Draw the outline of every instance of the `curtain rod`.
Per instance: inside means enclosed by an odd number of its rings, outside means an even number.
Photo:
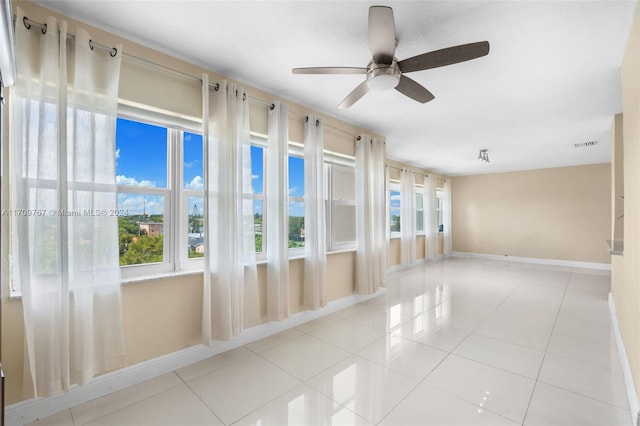
[[[433,176],[438,177],[430,173],[424,173],[415,171],[415,170],[404,167],[398,167],[393,165],[387,164],[385,164],[386,167],[395,169],[401,171],[406,170],[418,175],[422,175],[426,177],[431,177]]]
[[[22,21],[24,26],[29,30],[33,27],[40,30],[42,34],[46,34],[47,30],[47,23],[41,23],[32,20],[25,16]],[[117,48],[113,47],[107,46],[103,44],[92,41],[94,40],[89,40],[89,45],[92,51],[95,48],[109,53],[111,57],[115,57],[118,52]],[[75,40],[75,35],[73,34],[67,33],[66,37],[70,40]],[[17,17],[14,14],[13,18],[14,24],[14,28]]]
[[[425,173],[421,173],[409,168],[405,167],[398,167],[390,164],[386,164],[386,167],[395,169],[401,171],[409,171],[415,174],[423,174]]]
[[[148,60],[140,57],[123,51],[122,54],[124,58],[130,59],[180,77],[188,79],[202,83],[202,78],[191,75]],[[117,48],[108,46],[90,40],[89,45],[104,51],[108,51],[113,58],[117,55]],[[46,33],[47,25],[31,20],[25,16],[23,20],[24,25],[28,30],[32,26]],[[272,103],[247,95],[247,98],[254,101],[262,104],[266,106],[271,110],[276,106]],[[328,124],[324,123],[325,127],[340,131],[352,137],[353,134],[341,128]],[[218,91],[219,83],[210,82],[208,85]],[[290,110],[290,114],[296,115],[300,117],[306,117],[306,114],[301,114]],[[76,39],[74,34],[67,34],[67,38],[72,40]],[[13,17],[15,27],[16,14]]]

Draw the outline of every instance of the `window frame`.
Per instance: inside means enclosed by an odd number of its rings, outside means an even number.
[[[176,180],[179,184],[180,196],[179,211],[174,213],[179,219],[179,228],[176,235],[180,236],[178,240],[179,245],[178,249],[179,257],[179,263],[177,264],[176,271],[191,271],[204,269],[204,258],[188,258],[188,234],[189,212],[189,199],[192,197],[199,197],[203,199],[203,218],[204,216],[204,185],[201,191],[184,187],[184,132],[200,135],[203,139],[203,181],[204,179],[204,142],[204,136],[199,131],[195,131],[188,129],[181,129],[179,135],[178,147],[174,167],[179,168],[176,172]],[[180,217],[180,212],[187,212],[185,218]],[[205,251],[208,249],[205,243]],[[182,238],[182,236],[187,236],[187,238]]]
[[[357,247],[357,234],[353,241],[337,242],[334,239],[334,230],[333,228],[336,216],[335,211],[335,207],[339,205],[346,206],[353,206],[355,215],[356,202],[355,183],[355,158],[330,152],[325,152],[324,158],[325,182],[325,188],[326,242],[327,252],[332,252],[346,250],[355,250]],[[334,166],[352,168],[354,175],[354,200],[334,199],[333,192]],[[354,220],[358,220],[356,213]]]
[[[389,185],[387,191],[389,199],[389,208],[388,213],[389,223],[388,230],[390,238],[400,238],[401,234],[402,224],[400,220],[400,230],[396,231],[391,231],[391,227],[392,225],[391,220],[392,216],[391,211],[398,211],[398,217],[402,218],[401,217],[401,198],[400,200],[400,206],[395,208],[392,204],[392,192],[397,192],[400,197],[401,197],[401,189],[399,180],[389,179]]]
[[[189,198],[194,196],[204,198],[204,190],[196,190],[184,188],[184,132],[201,135],[202,128],[200,123],[129,106],[122,107],[119,104],[117,119],[123,119],[161,127],[167,129],[167,186],[163,188],[141,186],[117,185],[117,194],[123,193],[147,195],[164,195],[163,237],[163,262],[119,266],[124,280],[133,279],[149,276],[192,271],[199,271],[204,269],[204,258],[188,258],[188,211],[188,204]]]
[[[302,159],[304,164],[304,149],[303,145],[295,142],[289,141],[288,144],[288,157],[292,157],[291,156]],[[292,248],[288,249],[290,259],[293,258],[303,257],[305,254],[305,246],[302,247]],[[304,195],[301,197],[292,197],[289,193],[287,196],[287,205],[293,202],[297,202],[301,203],[305,205]],[[290,182],[290,170],[288,167],[288,174],[287,178],[288,186],[289,188]],[[305,244],[306,246],[306,236],[305,238]],[[303,175],[304,173],[304,166],[303,168]],[[288,236],[288,230],[287,232],[287,238]],[[307,215],[305,214],[303,217]]]
[[[261,252],[255,252],[257,262],[265,262],[267,258],[267,247],[268,229],[267,225],[268,205],[268,200],[266,195],[268,174],[267,169],[268,141],[266,137],[256,134],[252,132],[250,140],[251,146],[259,147],[263,150],[262,161],[262,179],[263,185],[262,190],[262,194],[257,194],[253,192],[253,182],[251,186],[252,188],[251,200],[252,199],[255,207],[255,201],[262,201],[262,239]]]
[[[415,230],[414,228],[415,234],[421,236],[426,234],[425,219],[424,211],[425,203],[424,185],[415,184],[414,187],[414,197],[416,198],[414,216]],[[422,212],[422,229],[418,229],[418,225],[417,214],[418,212]],[[422,207],[419,209],[417,201],[418,197],[422,197]]]
[[[444,198],[444,188],[436,188],[436,225],[437,225],[436,229],[438,233],[443,233],[445,230],[440,231],[440,227],[443,226],[443,218],[442,205]]]

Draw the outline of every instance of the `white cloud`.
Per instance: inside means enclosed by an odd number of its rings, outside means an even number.
[[[203,180],[201,176],[195,176],[187,185],[186,183],[186,188],[189,189],[196,190],[203,189],[204,185],[203,184]]]
[[[251,178],[253,179],[251,180],[255,180],[260,178],[260,176],[258,175],[252,174]]]
[[[289,188],[289,196],[296,196],[296,192],[298,192],[298,188],[296,187],[293,187]]]
[[[195,166],[199,163],[199,160],[194,160],[190,162],[185,162],[184,165],[185,168],[191,168]]]
[[[117,160],[120,156],[120,148],[118,148],[119,149],[116,149],[115,153],[115,157]]]
[[[119,193],[118,196],[118,208],[127,212],[126,214],[129,215],[141,214],[146,211],[147,214],[164,214],[163,201],[163,197],[158,195],[143,195]]]
[[[116,181],[118,185],[140,186],[147,187],[154,187],[156,186],[155,182],[147,180],[138,181],[134,178],[121,175],[116,175]]]

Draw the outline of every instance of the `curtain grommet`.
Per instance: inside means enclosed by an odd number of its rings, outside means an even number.
[[[23,20],[23,25],[24,25],[26,29],[30,30],[31,28],[31,26],[28,21],[29,21],[27,17],[25,16],[24,15],[22,22]]]
[[[112,48],[111,52],[109,53],[111,57],[116,57],[118,53],[118,52],[117,48],[113,47],[115,48]]]

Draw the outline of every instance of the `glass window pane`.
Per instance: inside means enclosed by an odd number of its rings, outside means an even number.
[[[188,258],[199,258],[204,257],[205,250],[204,239],[204,202],[203,197],[189,197],[188,202],[188,233],[187,237],[188,245]]]
[[[424,198],[422,194],[416,194],[416,198],[415,205],[416,209],[423,209],[424,203],[423,205],[424,199]]]
[[[400,201],[401,197],[399,191],[391,190],[390,193],[390,204],[392,208],[400,208]]]
[[[391,209],[390,212],[390,231],[393,232],[400,232],[400,210],[398,209]]]
[[[356,207],[352,205],[335,204],[334,209],[334,214],[332,223],[333,225],[333,241],[336,243],[344,243],[356,241]]]
[[[185,132],[183,146],[184,151],[183,155],[184,159],[184,167],[183,171],[184,179],[184,189],[203,190],[203,140],[201,135]]]
[[[263,200],[253,200],[254,212],[254,219],[255,249],[256,253],[261,253],[264,251],[263,228]]]
[[[289,202],[289,248],[293,248],[304,247],[305,236],[304,225],[304,202]]]
[[[422,210],[418,210],[417,212],[416,210],[416,230],[419,231],[423,231],[424,229],[424,213]]]
[[[126,193],[118,193],[118,209],[127,213],[118,217],[120,253],[120,266],[139,264],[163,262],[164,232],[164,196]]]
[[[352,167],[348,167],[334,164],[332,167],[332,183],[333,199],[336,200],[355,201],[355,169]]]
[[[304,162],[303,158],[292,156],[288,156],[289,180],[289,197],[304,197]]]
[[[147,124],[129,120],[118,118],[116,130],[116,178],[118,185],[124,185],[167,188],[167,129],[162,127]]]
[[[264,194],[264,149],[265,148],[253,145],[251,147],[251,158],[252,180],[252,186],[254,194]]]

